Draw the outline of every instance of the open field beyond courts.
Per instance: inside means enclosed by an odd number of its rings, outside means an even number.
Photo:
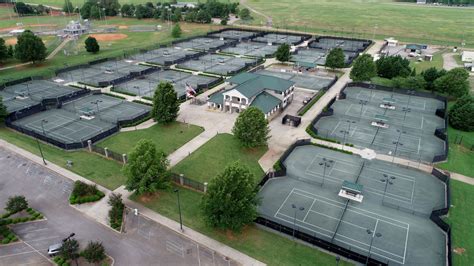
[[[452,246],[454,250],[453,257],[454,265],[458,266],[465,265],[471,265],[473,260],[474,244],[474,232],[472,229],[472,222],[474,219],[474,212],[470,211],[472,208],[472,203],[474,200],[474,186],[453,180],[451,182],[451,195],[452,199],[451,202],[452,206],[450,209],[449,216],[446,220],[453,226],[452,235]]]
[[[139,140],[146,139],[152,140],[156,145],[158,150],[162,151],[168,155],[189,141],[196,136],[203,132],[202,128],[194,125],[179,123],[180,122],[175,122],[169,125],[155,125],[147,129],[119,133],[99,143],[98,146],[110,148],[108,149],[121,153],[129,154]]]
[[[322,34],[344,34],[359,37],[372,38],[375,29],[376,38],[381,39],[388,37],[394,37],[404,41],[440,44],[460,45],[462,39],[471,40],[465,45],[474,47],[474,28],[468,25],[472,25],[472,17],[474,17],[474,8],[455,8],[420,6],[409,4],[396,3],[392,1],[382,0],[371,1],[367,0],[359,1],[337,0],[328,1],[324,0],[248,0],[247,2],[250,6],[272,18],[274,27],[287,28],[312,31]],[[256,19],[253,23],[260,25],[263,21]]]
[[[474,132],[468,132],[457,130],[449,126],[448,128],[449,146],[448,161],[444,163],[438,164],[437,166],[443,169],[451,171],[474,178],[474,150],[470,150],[474,143]],[[455,141],[460,139],[462,136],[462,145],[456,144],[455,145]],[[450,102],[448,105],[450,108],[454,103]]]
[[[41,146],[46,160],[50,161],[62,167],[66,168],[66,164],[67,160],[72,160],[73,166],[67,169],[107,188],[113,190],[125,183],[125,178],[121,172],[121,165],[115,161],[103,158],[98,155],[86,152],[82,150],[78,151],[68,152],[50,145],[42,143]],[[32,138],[3,127],[0,127],[0,138],[10,143],[35,154],[39,156],[40,154],[36,141]]]
[[[206,226],[199,206],[201,201],[202,194],[186,189],[180,189],[180,195],[183,224],[208,236],[234,248],[269,265],[335,265],[334,257],[328,254],[302,244],[295,243],[286,237],[281,236],[276,233],[266,231],[254,225],[247,226],[240,234],[233,234],[229,232],[218,231]],[[157,212],[176,221],[179,221],[179,215],[176,203],[176,194],[170,191],[159,192],[156,196],[148,197],[142,197],[132,196],[131,199],[136,201]],[[339,265],[350,265],[348,262],[341,261]],[[211,165],[203,163],[209,170]]]
[[[197,181],[206,182],[213,178],[223,170],[225,166],[235,161],[239,161],[248,167],[256,180],[260,180],[264,173],[257,161],[261,158],[267,150],[267,147],[263,147],[254,149],[246,149],[241,147],[237,139],[229,134],[218,134],[201,147],[171,169],[173,173],[183,174],[188,177]]]

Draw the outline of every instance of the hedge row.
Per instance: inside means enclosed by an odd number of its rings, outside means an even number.
[[[3,215],[1,220],[0,221],[0,226],[12,224],[16,224],[25,222],[30,221],[39,220],[44,218],[42,214],[39,212],[38,212],[31,208],[28,208],[27,211],[29,215],[28,217],[22,217],[12,218],[8,218],[8,217],[13,214],[5,214]]]
[[[124,100],[126,99],[125,97],[110,93],[106,92],[103,92],[102,94],[113,97]]]
[[[321,90],[314,98],[310,100],[310,102],[306,105],[304,107],[298,114],[298,116],[303,116],[321,97],[325,94],[326,90]]]
[[[98,192],[96,195],[92,195],[80,197],[76,198],[76,197],[71,195],[71,196],[69,199],[69,203],[72,204],[80,204],[92,202],[98,201],[106,195],[103,192],[99,191]]]
[[[56,265],[61,266],[70,266],[70,263],[66,260],[60,256],[55,256],[53,260],[56,264]]]
[[[8,227],[4,226],[0,226],[0,235],[2,235],[3,239],[2,238],[1,244],[7,244],[18,241],[18,239],[17,237]]]
[[[103,191],[98,190],[96,185],[94,184],[88,184],[81,181],[75,181],[74,185],[73,190],[70,196],[69,201],[70,204],[79,204],[98,201],[99,200],[106,195],[102,192]]]

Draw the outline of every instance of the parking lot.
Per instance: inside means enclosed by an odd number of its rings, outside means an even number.
[[[101,241],[106,249],[106,253],[115,259],[114,265],[234,265],[236,264],[186,238],[182,237],[171,230],[141,216],[136,216],[130,213],[126,223],[125,233],[120,234],[105,226],[96,222],[70,206],[67,200],[71,191],[73,182],[63,177],[25,159],[10,151],[0,148],[0,167],[3,171],[0,181],[0,209],[10,196],[17,195],[25,195],[31,207],[43,213],[47,220],[14,225],[12,229],[21,241],[16,243],[0,246],[0,265],[52,265],[46,253],[49,246],[59,242],[73,232],[76,234],[75,238],[79,241],[81,248],[85,247],[89,241]]]

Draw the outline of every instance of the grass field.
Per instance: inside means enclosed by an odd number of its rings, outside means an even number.
[[[448,161],[444,163],[438,164],[437,166],[443,169],[454,172],[474,178],[474,149],[472,152],[470,149],[473,144],[474,146],[474,132],[466,132],[454,129],[450,125],[448,128],[449,148]],[[454,141],[458,138],[462,138],[462,145],[455,144]],[[447,105],[450,107],[455,103],[451,102]]]
[[[66,168],[67,159],[73,161],[73,166],[67,169],[107,188],[113,190],[117,188],[125,182],[125,178],[121,172],[122,165],[115,161],[104,158],[98,155],[81,150],[79,151],[65,151],[47,144],[41,143],[42,150],[47,161],[51,161],[59,166]],[[4,127],[0,127],[0,138],[10,143],[35,154],[39,156],[40,154],[36,141],[32,138]]]
[[[463,183],[459,181],[451,180],[451,205],[452,203],[447,221],[453,226],[452,233],[452,246],[455,251],[453,254],[454,265],[458,266],[465,265],[471,265],[474,260],[474,232],[472,228],[474,225],[474,212],[471,211],[472,207],[472,202],[474,202],[474,186]]]
[[[121,153],[129,153],[140,139],[150,139],[156,144],[157,149],[169,154],[177,149],[204,131],[202,128],[194,125],[179,123],[181,122],[175,122],[169,125],[159,125],[157,124],[147,129],[138,130],[134,131],[122,132],[104,140],[97,145]]]
[[[447,45],[460,45],[462,39],[466,40],[466,46],[474,47],[474,27],[472,27],[472,19],[474,15],[474,8],[455,8],[422,6],[411,4],[398,3],[390,0],[280,0],[246,0],[250,6],[272,18],[274,27],[313,31],[320,34],[344,34],[348,36],[370,38],[375,34],[377,40],[389,37],[395,37],[402,41],[418,42]],[[255,20],[255,24],[261,25],[264,21]]]
[[[251,172],[257,180],[260,180],[264,173],[257,161],[261,158],[267,150],[267,147],[252,149],[246,149],[241,147],[237,139],[233,136],[229,134],[218,134],[170,170],[173,172],[179,174],[184,174],[185,176],[200,182],[207,182],[221,172],[226,165],[235,161],[239,161],[243,164],[249,167]]]
[[[433,54],[433,58],[432,61],[423,61],[419,62],[414,60],[410,62],[410,67],[415,68],[417,73],[419,74],[423,71],[431,67],[434,67],[438,69],[442,69],[443,67],[443,63],[444,61],[442,55],[444,53],[448,51],[444,49],[442,50],[437,52]]]
[[[212,229],[205,224],[199,205],[201,201],[202,194],[186,189],[180,189],[180,196],[183,224],[229,246],[236,249],[269,265],[336,265],[335,258],[328,254],[301,244],[297,244],[289,239],[274,233],[266,231],[253,225],[246,227],[241,234],[233,234]],[[169,191],[163,191],[151,197],[139,197],[132,195],[131,199],[138,202],[159,213],[176,221],[180,220],[176,200],[176,194]],[[341,260],[340,265],[351,265]]]

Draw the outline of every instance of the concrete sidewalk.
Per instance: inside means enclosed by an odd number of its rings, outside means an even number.
[[[240,264],[245,265],[265,265],[265,264],[221,243],[193,230],[187,227],[183,233],[179,229],[179,223],[167,218],[144,207],[137,203],[128,200],[129,192],[122,186],[114,191],[122,194],[124,199],[125,204],[129,207],[139,209],[141,213],[158,223],[169,228],[177,233],[190,239],[201,245],[213,250],[222,255],[230,258]],[[109,227],[107,220],[109,207],[107,203],[108,197],[111,191],[101,186],[97,185],[100,190],[107,194],[102,200],[97,202],[74,207],[96,221]],[[5,141],[0,138],[0,146],[18,154],[23,157],[39,165],[43,165],[42,158]],[[47,165],[43,166],[50,170],[74,181],[79,180],[90,184],[94,183],[78,175],[51,162],[47,161]]]

